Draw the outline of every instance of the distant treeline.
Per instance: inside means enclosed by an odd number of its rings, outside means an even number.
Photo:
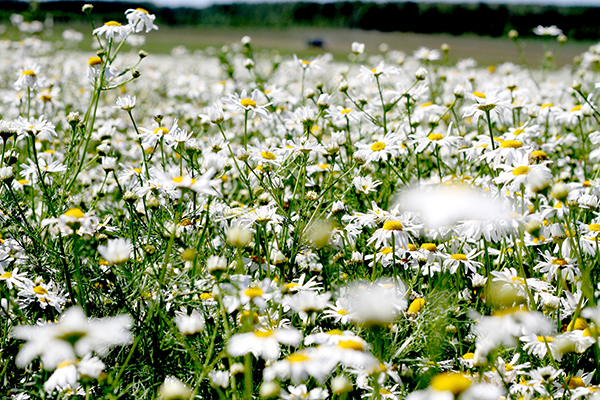
[[[142,7],[155,14],[159,25],[184,26],[196,25],[215,26],[284,28],[298,26],[312,26],[338,28],[356,28],[370,30],[426,33],[473,34],[498,37],[507,34],[509,30],[516,29],[521,36],[530,36],[534,27],[538,25],[557,25],[571,39],[600,39],[600,8],[584,7],[558,7],[552,6],[425,3],[402,2],[380,3],[349,1],[322,4],[305,2],[217,5],[202,9],[184,8],[162,8],[151,4],[118,2],[55,1],[31,4],[24,2],[3,0],[0,10],[0,19],[5,20],[14,12],[22,13],[29,20],[44,20],[50,13],[56,22],[69,22],[82,19],[81,6],[89,2],[94,5],[94,17],[99,22],[109,20],[123,20],[123,12],[129,8]]]

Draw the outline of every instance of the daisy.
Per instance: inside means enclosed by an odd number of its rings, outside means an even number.
[[[420,139],[414,140],[417,145],[415,152],[420,153],[426,148],[431,145],[435,150],[438,146],[441,147],[446,147],[444,148],[454,147],[460,138],[451,136],[451,132],[452,128],[452,123],[450,123],[447,130],[445,135],[440,133],[430,133],[427,137]]]
[[[531,334],[529,335],[521,336],[520,339],[524,344],[523,350],[527,350],[528,354],[533,354],[537,356],[542,359],[547,355],[548,349],[554,359],[559,361],[563,357],[561,352],[554,342],[555,342],[555,337],[551,336],[539,335]]]
[[[119,35],[123,40],[132,30],[134,26],[128,25],[122,26],[121,23],[114,21],[109,21],[102,26],[97,28],[93,31],[93,35],[98,36],[104,36],[108,40],[113,40],[115,35]]]
[[[25,281],[31,281],[27,277],[25,272],[19,273],[19,268],[17,267],[10,271],[5,270],[1,264],[0,266],[0,281],[4,281],[9,289],[12,289],[14,285],[14,287],[21,288],[25,286]]]
[[[365,194],[368,194],[377,190],[375,188],[379,186],[382,182],[378,180],[373,180],[371,176],[362,177],[358,176],[352,179],[352,183],[358,192]]]
[[[231,337],[227,345],[227,350],[228,354],[234,357],[238,357],[246,354],[251,353],[256,357],[261,357],[268,360],[273,360],[278,358],[280,354],[280,343],[292,346],[298,346],[302,338],[302,334],[296,329],[291,328],[289,329],[258,330],[252,332],[237,334]]]
[[[34,118],[27,120],[22,117],[20,117],[12,124],[16,129],[20,139],[24,136],[28,134],[34,135],[38,141],[49,141],[58,136],[55,129],[55,125],[46,120],[43,115],[36,119]]]
[[[130,258],[132,250],[132,246],[130,241],[122,238],[117,239],[109,240],[106,246],[102,245],[98,247],[98,251],[105,261],[110,265],[118,265],[127,262]]]
[[[323,314],[323,318],[333,318],[335,323],[347,324],[351,321],[352,317],[348,309],[348,301],[343,298],[337,300],[335,304],[328,304],[329,309],[324,310]]]
[[[92,357],[90,353],[82,359],[78,361],[72,360],[67,360],[60,363],[54,372],[44,384],[44,390],[48,393],[50,393],[57,389],[63,389],[67,388],[76,389],[78,385],[78,380],[85,376],[91,378],[98,378],[105,367],[105,364],[96,356]]]
[[[327,390],[320,388],[316,388],[308,391],[307,386],[303,384],[298,386],[289,386],[288,389],[289,393],[284,391],[280,395],[281,399],[288,400],[323,400],[328,398],[329,394]]]
[[[126,95],[127,96],[122,96],[118,97],[116,101],[116,106],[113,108],[119,108],[125,111],[129,111],[133,109],[136,105],[136,96],[132,96]]]
[[[530,165],[528,155],[524,153],[518,155],[510,165],[504,164],[499,165],[499,167],[505,170],[494,179],[495,184],[504,184],[507,189],[513,193],[521,190],[521,185],[527,184],[528,187],[537,186],[538,181],[545,181],[549,182],[552,178],[552,173],[548,167],[544,164],[540,164]]]
[[[495,114],[500,115],[505,110],[511,108],[510,100],[504,98],[505,96],[499,93],[494,95],[487,96],[483,93],[479,92],[474,92],[470,97],[475,103],[472,105],[467,107],[463,115],[463,118],[471,117],[475,116],[477,118],[484,116],[489,112],[493,111]]]
[[[536,35],[541,36],[558,36],[562,34],[562,30],[560,29],[555,25],[554,25],[547,27],[543,27],[542,25],[538,25],[537,27],[533,29],[533,31]]]
[[[394,155],[399,147],[397,143],[400,139],[398,135],[389,134],[370,144],[366,143],[357,143],[358,152],[356,150],[355,156],[367,162],[377,162],[381,160],[387,160],[389,157]]]
[[[435,49],[432,50],[425,47],[420,47],[420,48],[416,50],[413,54],[416,59],[424,61],[435,61],[441,58],[441,53],[439,50]]]
[[[381,279],[372,283],[356,282],[347,287],[348,310],[354,321],[366,325],[385,325],[391,323],[407,307],[406,292],[406,288],[403,282],[399,280],[393,282],[385,279]]]
[[[406,230],[405,228],[400,220],[388,220],[384,222],[382,227],[374,232],[367,244],[370,245],[374,243],[376,248],[379,248],[383,245],[391,245],[394,241],[397,248],[408,249],[408,243],[410,238],[408,234],[408,227]]]
[[[142,8],[138,8],[134,9],[130,9],[126,10],[125,15],[128,20],[130,25],[134,27],[134,30],[137,34],[143,30],[147,33],[153,30],[158,30],[158,27],[154,23],[155,15],[151,14],[146,10]]]
[[[452,274],[456,273],[459,267],[463,266],[465,271],[465,275],[469,273],[477,273],[477,270],[484,265],[480,262],[475,261],[475,258],[479,256],[481,252],[478,252],[476,247],[466,254],[460,253],[451,254],[447,254],[441,253],[440,256],[444,259],[443,264],[443,268],[448,271]]]
[[[82,357],[94,352],[101,356],[106,355],[110,348],[131,343],[133,337],[130,332],[133,322],[129,315],[121,315],[117,317],[97,318],[88,319],[81,308],[76,306],[71,308],[62,314],[58,323],[50,323],[35,326],[23,325],[18,326],[13,329],[11,335],[15,338],[26,341],[16,358],[16,364],[24,369],[36,356],[41,356],[42,364],[45,369],[52,370],[58,367],[60,363],[75,360],[78,355]]]
[[[567,260],[555,257],[550,254],[547,249],[543,255],[544,261],[539,262],[534,268],[534,269],[547,274],[549,280],[553,280],[557,279],[560,271],[562,278],[568,281],[573,282],[580,274],[579,268],[577,267],[572,259]]]
[[[375,82],[380,76],[387,77],[391,75],[399,74],[399,70],[395,67],[391,66],[386,66],[384,61],[382,59],[375,68],[370,69],[364,66],[361,66],[359,76],[358,74],[356,78],[364,81],[369,80]]]
[[[17,80],[14,84],[14,88],[17,90],[21,90],[26,88],[36,91],[41,90],[42,86],[41,80],[38,78],[37,73],[39,73],[37,66],[32,66],[28,69],[23,69],[20,74],[19,78]]]
[[[282,380],[286,379],[290,379],[296,384],[311,377],[315,378],[319,383],[323,383],[333,370],[337,364],[337,360],[331,359],[329,351],[324,351],[324,347],[312,347],[291,354],[284,359],[276,362],[264,369],[263,377],[265,381],[271,381],[277,378]]]
[[[258,106],[257,103],[258,96],[260,93],[257,88],[252,92],[252,96],[248,97],[246,90],[242,91],[241,95],[234,93],[222,98],[221,101],[227,105],[229,105],[236,109],[246,112],[252,112],[252,117],[256,117],[257,115],[266,119],[270,119],[269,111],[265,108],[272,103],[268,103],[262,106]]]

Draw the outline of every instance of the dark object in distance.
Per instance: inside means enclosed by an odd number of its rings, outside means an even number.
[[[323,40],[319,38],[315,38],[315,39],[308,40],[307,43],[309,47],[320,48],[324,48],[324,42]]]

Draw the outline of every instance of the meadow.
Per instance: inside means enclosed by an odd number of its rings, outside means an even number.
[[[333,53],[305,49],[306,31],[208,33],[198,45],[177,39],[184,31],[157,26],[153,15],[142,9],[131,9],[118,21],[43,34],[44,26],[13,15],[0,60],[0,210],[0,394],[9,399],[409,399],[598,399],[600,263],[598,78],[600,45],[572,44],[558,27],[536,27],[537,41],[520,39],[514,30],[504,39],[480,41],[471,38],[429,37],[424,43],[421,36],[349,31],[319,31]],[[81,10],[93,21],[93,7]]]

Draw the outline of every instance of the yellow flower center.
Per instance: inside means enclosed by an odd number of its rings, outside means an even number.
[[[183,176],[173,177],[173,182],[178,183],[182,183],[184,179],[184,177]],[[190,184],[192,184],[196,183],[196,179],[192,178]]]
[[[148,14],[150,13],[146,10],[142,8],[136,8],[136,11],[140,11],[146,14]]]
[[[370,71],[374,74],[378,73],[377,72],[377,69],[375,68],[374,68]]]
[[[574,321],[571,321],[567,327],[567,331],[578,330],[584,330],[589,327],[589,326],[586,320],[582,318],[578,318]]]
[[[424,243],[419,246],[423,249],[427,250],[431,252],[437,251],[437,247],[436,244],[432,243]]]
[[[385,247],[380,250],[380,253],[386,255],[392,253],[392,248],[390,247]]]
[[[348,315],[348,311],[344,309],[341,309],[337,311],[337,315],[338,314],[343,316]]]
[[[432,105],[434,103],[430,102],[427,102],[423,104],[422,103],[421,108],[424,108]]]
[[[545,103],[541,105],[541,108],[552,107],[553,105],[553,103]]]
[[[584,387],[586,386],[582,379],[583,378],[578,377],[574,376],[576,377],[572,377],[567,380],[567,384],[570,389],[575,389],[580,387]]]
[[[480,92],[475,91],[471,93],[473,94],[473,95],[479,98],[483,98],[484,99],[486,98],[485,94]]]
[[[26,76],[36,77],[36,73],[32,70],[24,70],[22,73],[22,75],[28,75]]]
[[[588,228],[590,231],[594,231],[595,232],[600,231],[600,224],[590,224],[588,227]]]
[[[100,57],[96,56],[92,57],[91,56],[88,60],[88,64],[89,66],[93,66],[101,64],[102,61]]]
[[[409,243],[408,246],[408,250],[411,251],[416,251],[417,249],[415,245],[411,243]]]
[[[511,280],[513,283],[518,284],[525,284],[525,280],[523,278],[519,277],[512,277]]]
[[[408,313],[415,314],[420,312],[423,307],[426,301],[422,298],[416,298],[416,299],[412,301],[408,309]]]
[[[343,332],[341,330],[337,329],[335,329],[328,331],[327,334],[330,335],[343,335]]]
[[[454,260],[467,261],[469,260],[465,254],[458,253],[456,254],[452,254],[450,258]]]
[[[386,148],[386,144],[382,142],[377,141],[379,142],[376,142],[370,147],[372,151],[380,151]]]
[[[0,279],[8,279],[12,277],[12,272],[5,272],[4,274],[0,275]]]
[[[263,292],[264,293],[262,289],[258,288],[248,288],[244,293],[244,294],[252,299],[258,297],[262,296]]]
[[[167,128],[161,127],[159,127],[154,130],[154,134],[156,135],[160,134],[165,135],[169,133],[169,130]]]
[[[547,154],[545,152],[541,150],[539,150],[532,152],[531,155],[533,158],[538,159],[543,158],[547,158]]]
[[[264,151],[260,153],[263,158],[269,160],[275,160],[276,158],[275,154],[271,153],[273,152],[266,151]]]
[[[585,328],[583,334],[584,337],[596,337],[600,336],[599,328],[597,327],[592,327],[594,328],[587,327],[589,328]]]
[[[470,352],[466,353],[461,357],[466,360],[467,359],[473,359],[474,357],[474,353]]]
[[[36,286],[33,288],[33,292],[39,295],[44,295],[49,293],[48,290],[41,286]]]
[[[255,336],[263,338],[272,336],[275,333],[271,330],[268,330],[264,331],[256,331],[254,332]]]
[[[546,342],[550,343],[554,341],[554,337],[548,336],[539,336],[538,334],[537,339],[540,342]]]
[[[345,115],[351,112],[352,110],[353,109],[345,108],[341,111],[342,116],[343,115]]]
[[[309,360],[309,357],[306,356],[302,354],[292,354],[287,357],[288,362],[292,363],[301,362]]]
[[[501,143],[501,147],[504,148],[520,148],[522,147],[522,143],[521,141],[513,140],[506,140]]]
[[[384,388],[380,388],[380,394],[385,394],[383,395],[391,394],[391,392]]]
[[[396,231],[403,230],[403,227],[400,221],[386,221],[383,226],[384,231],[385,230],[392,231]]]
[[[566,260],[559,258],[552,260],[551,264],[562,266],[568,265],[568,262]]]
[[[433,377],[430,383],[430,386],[439,391],[449,391],[455,396],[457,396],[469,388],[471,384],[471,380],[464,375],[460,373],[454,372],[445,372],[437,375]]]
[[[212,298],[212,294],[207,292],[203,293],[200,294],[200,299],[203,300],[208,300]]]
[[[110,21],[103,24],[106,26],[121,26],[121,23],[114,21]]]
[[[58,369],[71,365],[75,364],[75,361],[73,360],[67,360],[58,364],[57,369]]]
[[[67,210],[63,215],[67,217],[79,219],[84,218],[84,214],[80,209],[76,208],[70,208],[72,209]]]
[[[574,107],[569,111],[573,112],[580,111],[581,109],[581,105],[578,105]]]
[[[438,133],[433,133],[435,134],[430,134],[428,135],[428,139],[431,141],[438,141],[443,139],[444,137],[443,135]]]
[[[256,103],[254,100],[245,98],[240,100],[240,104],[244,107],[250,107],[254,108],[256,107]]]
[[[356,341],[350,340],[346,340],[344,341],[340,341],[337,345],[345,349],[349,349],[357,351],[364,351],[364,348],[362,344]]]
[[[528,166],[522,166],[515,168],[512,172],[514,176],[525,175],[527,174],[530,169]]]

